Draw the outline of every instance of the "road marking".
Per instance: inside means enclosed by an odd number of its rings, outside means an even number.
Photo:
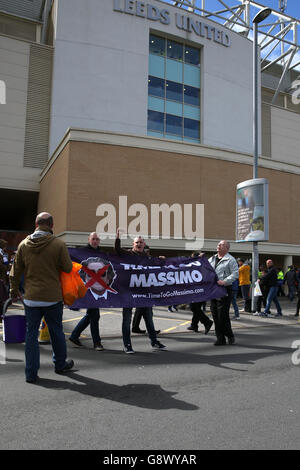
[[[172,327],[168,329],[163,330],[163,333],[167,333],[168,332],[176,329],[181,326],[186,326],[184,325],[190,324],[190,321],[185,321],[185,322],[178,325],[174,327]]]
[[[63,320],[63,323],[71,322],[74,321],[79,320],[83,318],[83,316],[74,318],[71,319]]]

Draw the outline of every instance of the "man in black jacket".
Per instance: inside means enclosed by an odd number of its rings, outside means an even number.
[[[144,252],[145,245],[145,240],[141,237],[137,237],[134,239],[132,248],[128,250],[121,249],[120,233],[118,228],[115,244],[115,249],[118,255],[129,254],[137,258],[142,257],[150,257]],[[154,327],[153,320],[153,313],[151,307],[141,307],[140,309],[142,312],[146,326],[149,337],[151,341],[152,349],[157,350],[164,350],[167,348],[157,340],[157,334]],[[124,307],[123,310],[122,331],[124,347],[124,352],[128,354],[134,353],[131,342],[130,329],[132,313],[132,308]]]
[[[290,301],[293,301],[294,299],[296,289],[297,277],[296,271],[293,265],[289,265],[288,270],[284,277],[284,281],[287,283],[288,289],[288,296]]]
[[[262,280],[265,286],[269,289],[268,292],[267,301],[265,309],[261,316],[267,317],[271,316],[270,311],[270,307],[273,300],[277,310],[277,317],[282,317],[282,310],[279,302],[277,296],[278,287],[277,278],[277,271],[275,268],[271,259],[266,261],[267,273],[262,276]]]
[[[88,308],[85,315],[79,322],[72,332],[69,339],[75,346],[79,347],[83,346],[79,338],[81,333],[90,325],[91,334],[94,345],[94,349],[97,351],[105,350],[101,342],[99,327],[100,312],[99,308]],[[88,244],[83,248],[88,251],[91,252],[91,256],[97,256],[97,254],[100,250],[99,243],[100,245],[100,240],[96,232],[91,232],[88,238]]]

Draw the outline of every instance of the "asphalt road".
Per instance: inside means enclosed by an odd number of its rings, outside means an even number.
[[[237,342],[234,346],[215,347],[213,330],[206,336],[201,333],[186,332],[191,313],[181,311],[177,314],[170,314],[164,309],[155,310],[155,325],[163,330],[159,340],[169,347],[167,351],[152,351],[147,336],[135,335],[132,341],[137,354],[127,355],[123,352],[120,334],[120,312],[104,312],[101,321],[104,351],[93,351],[89,331],[85,330],[84,349],[73,348],[68,341],[68,355],[75,360],[75,369],[64,376],[54,374],[51,362],[51,345],[40,345],[41,357],[40,379],[37,385],[26,384],[24,378],[24,344],[1,344],[1,436],[0,449],[35,450],[39,449],[94,450],[136,450],[273,449],[300,449],[299,409],[300,399],[299,389],[300,355],[292,346],[293,342],[300,341],[300,323],[292,316],[293,308],[284,308],[289,314],[282,320],[264,319],[244,315],[240,321],[233,324]],[[80,317],[80,312],[66,311],[64,320],[66,338]]]

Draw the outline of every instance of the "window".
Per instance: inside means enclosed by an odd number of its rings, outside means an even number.
[[[185,55],[184,57],[185,63],[188,63],[193,65],[200,66],[200,50],[193,47],[187,46],[185,46]]]
[[[149,42],[149,65],[148,88],[148,133],[155,136],[183,140],[200,142],[200,48],[196,48],[182,42],[182,43],[151,34]]]
[[[182,102],[183,100],[183,86],[182,84],[170,81],[167,81],[166,84],[166,99],[169,100],[177,101]]]
[[[155,111],[148,110],[148,130],[155,131],[163,133],[164,131],[164,114],[159,112]]]
[[[165,93],[164,89],[164,85],[165,81],[162,79],[151,76],[149,76],[148,81],[148,92],[149,96],[151,96],[164,97]]]
[[[150,54],[152,54],[164,56],[165,54],[165,39],[152,35],[150,35],[150,43],[149,48]]]
[[[193,139],[199,139],[200,137],[200,132],[199,121],[186,118],[184,120],[184,137],[187,137]]]
[[[185,85],[184,86],[184,100],[185,104],[193,105],[195,106],[199,106],[200,104],[200,90],[196,88]]]
[[[180,117],[172,115],[167,114],[166,117],[166,133],[182,136],[182,117]]]
[[[170,58],[180,61],[183,61],[183,45],[179,43],[172,41],[167,40],[167,57]]]

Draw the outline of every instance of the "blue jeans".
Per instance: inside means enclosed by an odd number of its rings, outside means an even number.
[[[235,317],[239,317],[239,310],[236,299],[237,299],[237,297],[238,291],[232,291],[232,296],[231,303],[233,307],[234,311]]]
[[[268,293],[266,306],[264,312],[265,314],[269,314],[272,301],[274,301],[277,311],[278,314],[282,314],[281,307],[277,297],[278,286],[274,286],[269,288],[269,292]]]
[[[124,347],[131,346],[131,336],[130,331],[132,312],[132,308],[123,308],[122,332],[123,338]],[[156,343],[157,339],[155,329],[153,322],[153,313],[151,307],[144,307],[140,309],[143,310],[143,316],[148,334],[152,345]]]
[[[67,354],[66,343],[62,325],[63,305],[62,301],[48,307],[29,307],[25,305],[26,324],[25,355],[26,364],[25,371],[26,379],[36,379],[40,364],[40,353],[38,340],[40,324],[43,316],[48,327],[52,345],[53,353],[53,362],[56,370],[60,370],[65,367]]]
[[[82,318],[74,329],[71,334],[71,339],[78,339],[81,333],[86,329],[89,324],[92,338],[94,345],[101,342],[99,330],[99,325],[100,313],[98,308],[90,308],[86,310],[86,315]]]

